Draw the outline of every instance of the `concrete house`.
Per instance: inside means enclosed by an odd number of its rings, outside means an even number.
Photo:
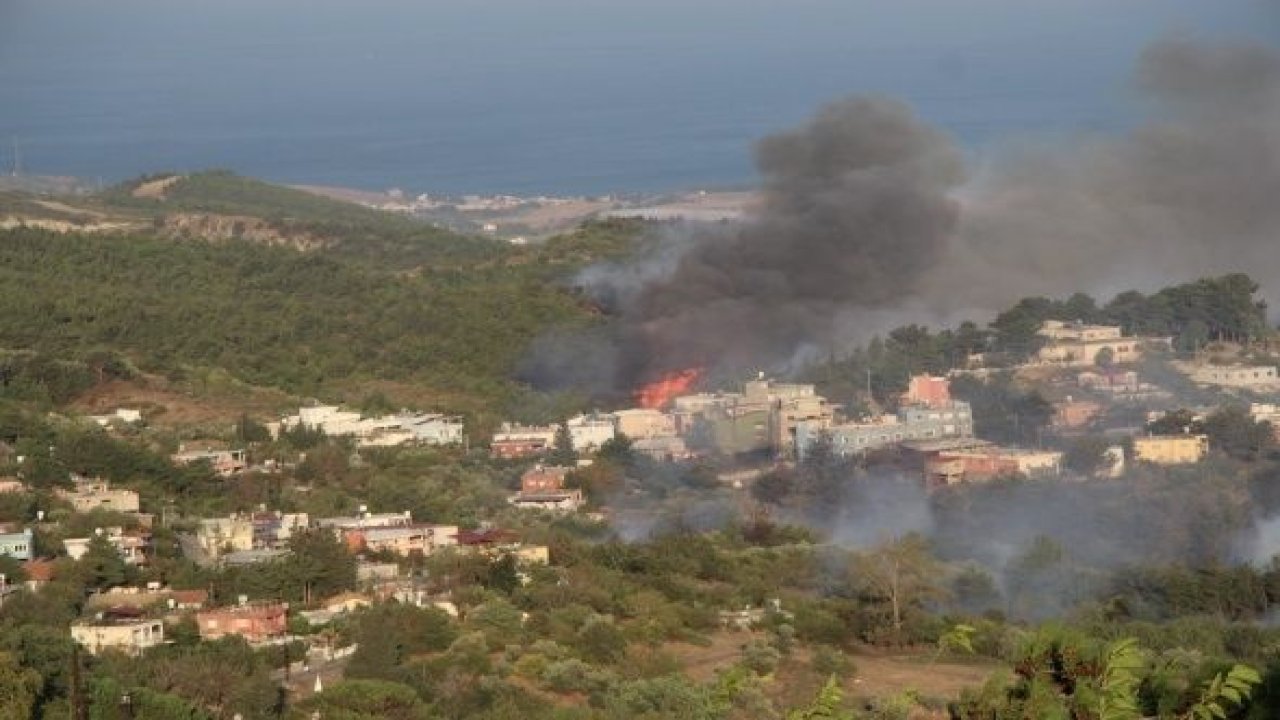
[[[119,618],[115,619],[102,618],[95,620],[83,620],[72,623],[70,630],[71,637],[89,652],[96,655],[109,650],[116,650],[135,657],[148,649],[164,643],[164,624],[160,620]]]
[[[231,635],[237,635],[252,643],[265,642],[285,635],[287,627],[287,606],[282,603],[262,602],[258,603],[247,603],[233,607],[200,611],[195,615],[201,638],[207,640],[212,640]]]
[[[1206,435],[1183,434],[1181,435],[1153,435],[1133,438],[1133,450],[1135,460],[1160,465],[1194,464],[1202,460],[1208,452],[1208,439]]]
[[[33,558],[34,536],[32,528],[18,529],[10,525],[0,525],[0,554],[22,561],[28,561]]]

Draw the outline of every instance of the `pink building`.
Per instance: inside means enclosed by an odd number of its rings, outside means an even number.
[[[239,635],[250,643],[261,642],[282,636],[286,633],[287,607],[282,603],[254,603],[233,607],[216,609],[198,612],[196,616],[200,634],[202,639],[211,640],[231,635]]]

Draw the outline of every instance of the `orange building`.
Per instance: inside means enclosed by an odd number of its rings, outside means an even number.
[[[949,388],[949,380],[944,377],[925,375],[917,375],[910,379],[907,392],[902,396],[902,405],[921,405],[931,408],[942,408],[949,407],[952,400]]]
[[[559,491],[564,489],[566,476],[572,469],[564,467],[538,465],[524,473],[521,478],[521,492],[527,494]]]

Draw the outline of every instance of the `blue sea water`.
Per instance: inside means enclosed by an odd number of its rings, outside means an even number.
[[[1275,43],[1280,34],[1274,0],[685,0],[0,0],[0,156],[8,166],[9,138],[18,138],[27,172],[118,180],[148,172],[220,167],[277,181],[439,193],[592,194],[733,186],[752,183],[751,145],[758,137],[801,121],[825,101],[850,94],[877,93],[899,97],[977,154],[999,140],[1026,134],[1123,131],[1142,111],[1128,88],[1133,62],[1147,43],[1171,34]]]

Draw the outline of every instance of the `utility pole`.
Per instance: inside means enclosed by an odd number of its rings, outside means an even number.
[[[22,165],[21,150],[17,136],[12,138],[13,163],[11,172],[11,176],[16,178],[22,175]]]

